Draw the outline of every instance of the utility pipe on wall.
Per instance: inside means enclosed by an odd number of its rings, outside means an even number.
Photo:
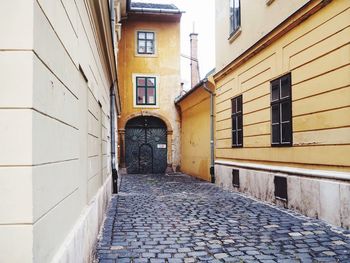
[[[116,84],[117,80],[115,79],[112,83],[110,90],[110,101],[111,131],[111,161],[112,175],[113,189],[113,193],[117,193],[118,191],[118,174],[116,166],[116,162],[115,131],[115,112],[117,112],[116,101],[116,96],[115,92]],[[114,0],[110,0],[110,16],[111,28],[112,38],[113,52],[115,52],[115,19]]]
[[[116,151],[115,142],[115,97],[114,84],[113,84],[110,90],[110,113],[111,119],[110,117],[111,133],[111,158],[112,164],[111,162],[112,168],[112,172],[115,168],[116,170],[116,160],[115,155]]]
[[[206,84],[208,81],[208,79],[206,78],[204,79],[203,80],[203,89],[209,93],[210,95],[210,149],[211,147],[210,154],[210,168],[211,182],[214,183],[215,183],[215,178],[214,161],[215,163],[214,156],[214,98],[215,94],[208,88]]]

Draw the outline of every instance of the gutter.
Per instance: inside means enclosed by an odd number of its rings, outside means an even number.
[[[114,0],[110,0],[110,6],[109,4],[110,9],[110,13],[111,29],[111,34],[113,49],[113,55],[114,63],[116,66],[115,47],[115,24],[115,17]],[[120,95],[119,97],[118,95],[118,100],[119,101],[115,100],[116,108],[117,115],[118,114],[120,114],[121,110],[121,102]],[[116,93],[119,95],[119,88],[118,84],[117,80],[118,78],[117,73],[116,71],[116,76],[112,84],[112,85],[114,89],[116,88],[118,92]],[[116,84],[117,82],[117,85],[114,84]],[[114,94],[115,96],[115,91]],[[117,99],[116,97],[114,98]]]
[[[202,88],[210,94],[210,150],[211,157],[210,155],[210,168],[211,182],[214,183],[215,183],[215,176],[214,161],[215,163],[214,156],[214,98],[215,94],[208,88],[206,84],[207,84],[208,80],[209,79],[205,78],[203,84]]]
[[[110,88],[110,113],[111,119],[110,117],[111,133],[111,162],[112,174],[113,190],[112,188],[113,193],[118,193],[118,174],[116,166],[116,153],[115,140],[115,112],[120,114],[120,97],[118,96],[119,105],[116,100],[115,88],[120,89],[117,84],[117,74],[115,71],[115,77]],[[115,47],[115,19],[114,0],[110,0],[110,16],[112,40],[114,62],[116,66]],[[119,89],[117,93],[119,94]]]

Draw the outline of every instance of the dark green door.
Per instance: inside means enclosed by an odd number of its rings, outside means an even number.
[[[137,173],[148,174],[160,174],[165,173],[167,166],[167,133],[166,126],[163,121],[155,117],[148,116],[146,117],[137,117],[127,122],[125,134],[125,148],[126,168],[128,173],[133,174]]]

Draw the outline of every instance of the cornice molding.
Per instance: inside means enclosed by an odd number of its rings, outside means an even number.
[[[315,178],[337,180],[346,181],[350,181],[350,172],[341,172],[329,170],[320,170],[301,168],[284,166],[264,164],[247,162],[233,161],[221,159],[216,159],[215,162],[216,165],[221,165],[225,166],[260,171],[272,173],[277,173],[290,175],[295,176],[300,176],[311,177]]]
[[[242,54],[235,59],[215,74],[214,73],[214,77],[215,83],[219,81],[227,75],[250,59],[263,50],[275,42],[287,33],[293,29],[324,7],[329,4],[333,0],[312,0],[306,4],[290,16],[262,38],[258,41]]]

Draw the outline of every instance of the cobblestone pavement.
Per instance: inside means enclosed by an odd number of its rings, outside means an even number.
[[[185,175],[158,176],[154,175],[123,175],[120,194],[113,197],[96,251],[100,263],[145,262],[151,263],[156,262],[256,262],[350,262],[350,232],[340,228],[334,229],[318,220],[313,220],[291,212],[262,203],[239,194],[223,190],[212,184],[197,180]]]

